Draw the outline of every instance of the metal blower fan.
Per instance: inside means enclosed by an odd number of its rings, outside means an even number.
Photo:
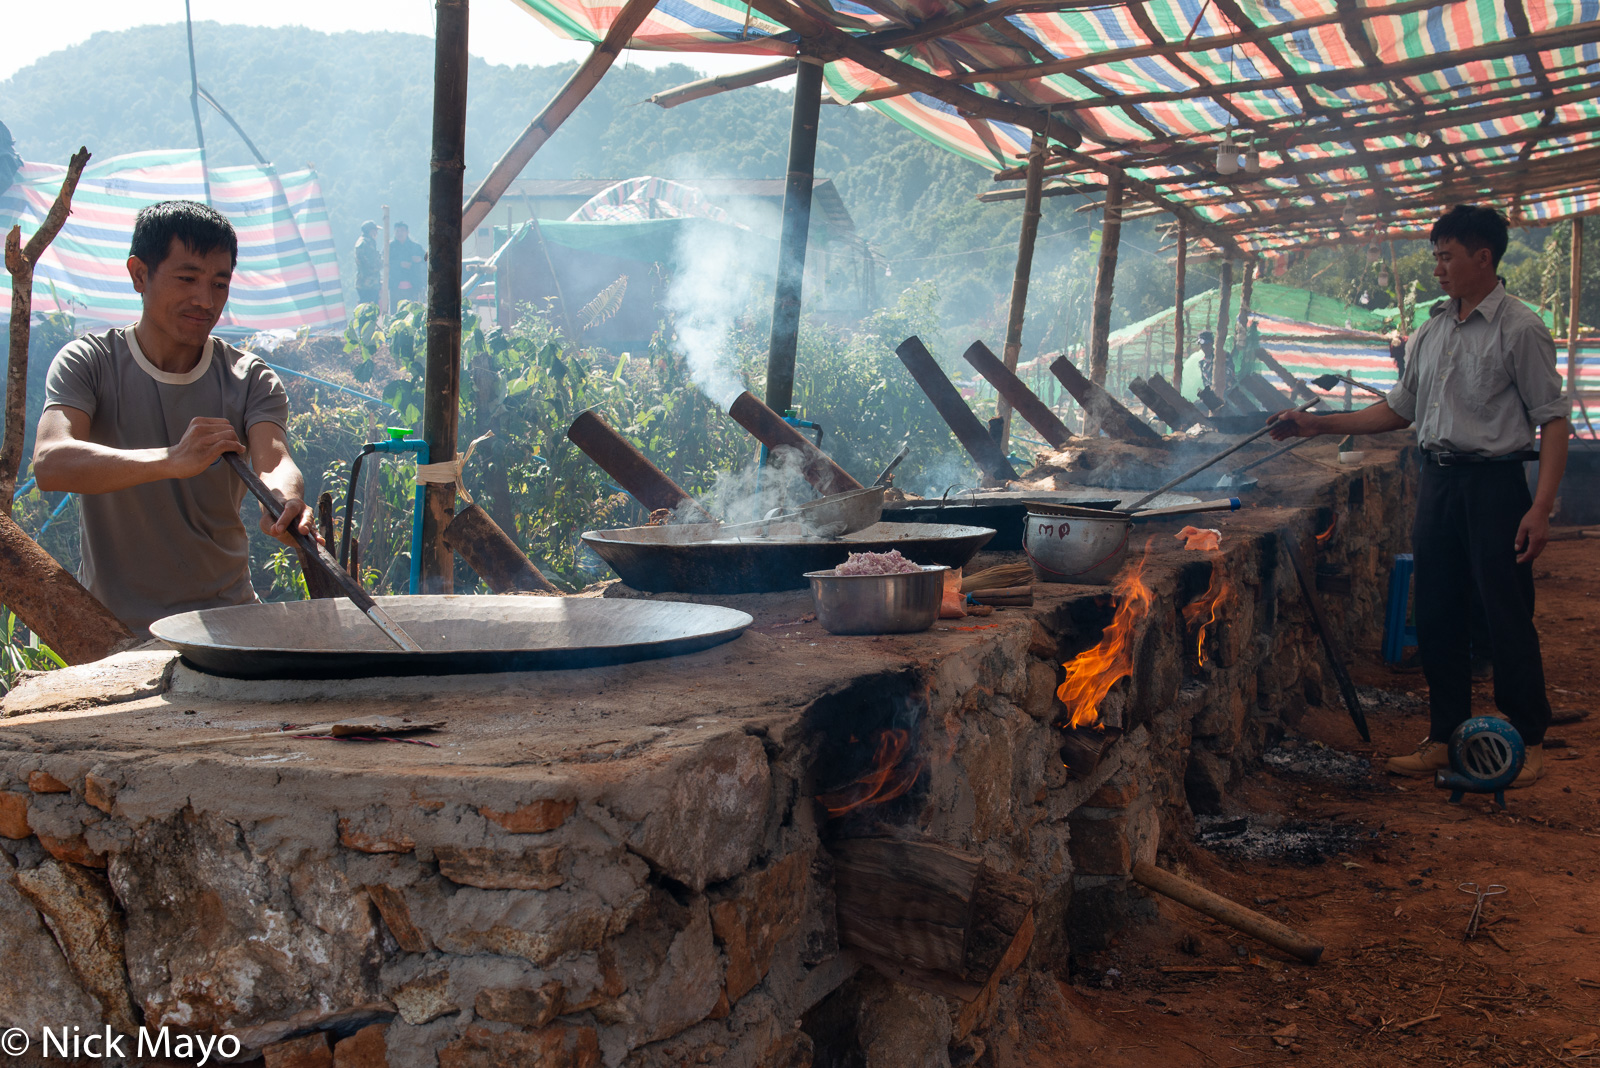
[[[1496,805],[1505,808],[1504,791],[1520,774],[1526,755],[1526,747],[1519,733],[1506,721],[1491,717],[1475,717],[1461,724],[1451,735],[1448,752],[1452,770],[1436,772],[1435,787],[1451,790],[1450,803],[1459,803],[1467,792],[1493,794]]]

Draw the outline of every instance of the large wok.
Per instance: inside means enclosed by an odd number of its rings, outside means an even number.
[[[572,669],[645,660],[700,651],[736,638],[753,620],[749,614],[717,606],[669,602],[521,596],[424,596],[377,597],[377,601],[423,648],[422,653],[402,653],[348,601],[331,599],[246,605],[184,613],[160,619],[150,627],[153,636],[177,648],[192,666],[214,674],[240,678],[341,678]]]
[[[757,593],[806,588],[806,572],[831,569],[844,562],[849,553],[898,551],[918,564],[962,567],[995,533],[992,528],[961,525],[881,522],[837,539],[807,537],[797,524],[773,526],[769,535],[719,538],[693,524],[627,528],[585,532],[581,538],[630,586],[641,591],[716,594]]]

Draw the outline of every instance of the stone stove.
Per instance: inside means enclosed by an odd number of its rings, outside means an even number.
[[[1355,468],[1295,466],[1279,487],[1264,479],[1256,499],[1288,501],[1206,520],[1224,530],[1223,553],[1241,596],[1214,634],[1212,663],[1196,669],[1176,613],[1206,588],[1211,564],[1161,531],[1145,572],[1158,606],[1139,631],[1135,673],[1115,688],[1103,711],[1123,734],[1086,778],[1063,767],[1055,690],[1064,661],[1096,641],[1111,612],[1105,588],[1037,585],[1034,608],[939,624],[927,635],[831,637],[811,621],[805,593],[707,599],[752,611],[758,624],[734,643],[682,658],[574,672],[332,683],[238,683],[201,676],[154,653],[32,679],[8,697],[0,739],[0,955],[0,1001],[15,1026],[95,1024],[238,1036],[244,1053],[275,1065],[810,1065],[858,1048],[869,1066],[970,1061],[1002,1033],[1031,972],[1061,972],[1142,910],[1126,871],[1219,802],[1230,781],[1310,704],[1338,699],[1320,686],[1320,651],[1278,544],[1341,523],[1319,560],[1329,580],[1328,610],[1349,649],[1377,643],[1389,554],[1405,547],[1414,460],[1399,444]],[[954,992],[891,960],[869,966],[841,933],[835,898],[839,842],[865,834],[933,843],[1029,890],[1030,921],[982,983]],[[874,730],[905,728],[926,768],[909,793],[835,821],[812,799],[857,777]],[[237,738],[247,732],[373,714],[447,721],[428,744]],[[229,732],[223,744],[182,745]]]

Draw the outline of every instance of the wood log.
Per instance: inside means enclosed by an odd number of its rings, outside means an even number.
[[[135,638],[127,627],[17,525],[8,514],[0,513],[0,602],[7,606],[37,637],[70,664],[81,664],[101,659]]]
[[[1029,880],[990,868],[981,857],[933,841],[854,837],[829,846],[834,866],[836,907],[840,941],[896,980],[972,1003],[1001,970],[1021,963],[1017,945],[1031,942],[1034,889]]]
[[[331,548],[336,545],[334,521],[334,504],[331,492],[324,491],[317,499],[317,520],[319,533],[325,545]]]
[[[1155,374],[1146,380],[1147,386],[1163,398],[1175,411],[1180,412],[1195,422],[1207,422],[1207,417],[1194,403],[1185,398],[1174,384],[1170,383],[1160,374]]]
[[[681,512],[686,521],[710,521],[711,517],[678,485],[591,409],[578,414],[568,429],[567,437],[604,470],[626,491],[650,511],[665,509]]]
[[[1274,413],[1293,406],[1293,400],[1274,387],[1262,376],[1255,371],[1240,378],[1240,387],[1246,392],[1267,412]]]
[[[933,356],[915,335],[904,340],[896,349],[897,355],[961,444],[987,478],[995,482],[1011,481],[1018,477],[1005,453],[965,402]]]
[[[1086,779],[1095,771],[1105,754],[1123,732],[1117,727],[1077,727],[1064,730],[1060,754],[1064,764],[1076,780]]]
[[[1235,412],[1229,412],[1227,402],[1213,391],[1209,385],[1204,385],[1197,392],[1198,399],[1205,405],[1212,415],[1239,414]]]
[[[1083,408],[1093,424],[1112,437],[1135,444],[1159,445],[1164,443],[1161,435],[1133,414],[1101,387],[1089,381],[1064,355],[1052,363],[1050,369]]]
[[[1181,432],[1197,422],[1196,418],[1170,404],[1166,398],[1159,393],[1142,378],[1136,377],[1129,382],[1129,391],[1150,409],[1159,418],[1175,431]]]
[[[1146,887],[1265,942],[1309,964],[1316,964],[1325,948],[1321,944],[1280,923],[1196,884],[1141,860],[1134,864],[1131,873],[1134,880]]]
[[[1280,363],[1264,348],[1257,348],[1255,357],[1289,387],[1292,396],[1300,400],[1313,400],[1318,396],[1302,381]]]
[[[1054,448],[1061,449],[1070,444],[1073,435],[1051,409],[1015,374],[1014,367],[1009,367],[992,353],[982,341],[975,341],[964,353],[964,359],[991,383],[1002,398]],[[1001,444],[1004,450],[1006,443],[1002,439]]]
[[[453,519],[444,532],[445,543],[465,560],[496,594],[525,593],[560,593],[482,507],[474,503],[462,509]]]
[[[802,456],[802,476],[823,496],[863,489],[862,485],[840,467],[825,453],[778,414],[747,390],[738,395],[728,409],[728,414],[771,451],[781,448],[792,448]]]
[[[1238,384],[1230,386],[1224,395],[1229,405],[1242,414],[1257,414],[1260,410],[1254,401],[1242,390]]]

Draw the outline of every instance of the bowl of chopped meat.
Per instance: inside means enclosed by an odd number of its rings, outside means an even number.
[[[919,632],[928,629],[938,617],[947,565],[919,565],[893,550],[882,553],[850,553],[845,563],[833,569],[805,573],[812,590],[818,621],[831,634],[878,634]]]

